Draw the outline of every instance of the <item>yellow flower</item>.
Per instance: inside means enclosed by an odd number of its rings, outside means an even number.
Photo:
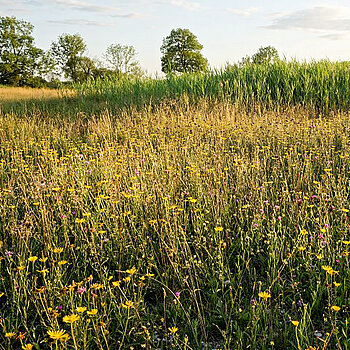
[[[308,231],[304,229],[303,229],[299,232],[303,235],[307,235],[308,233]]]
[[[53,251],[55,253],[59,253],[63,252],[63,248],[54,248]]]
[[[80,223],[84,223],[85,221],[85,219],[84,218],[80,219],[76,218],[75,221],[75,223],[79,224]]]
[[[215,227],[215,232],[222,232],[223,231],[223,227],[219,226],[217,227]]]
[[[341,284],[342,283],[337,283],[335,280],[333,283],[335,287],[339,287]]]
[[[65,340],[68,335],[65,330],[60,330],[56,331],[47,331],[47,333],[51,339],[58,340]]]
[[[169,330],[171,334],[175,334],[178,330],[179,329],[175,326],[174,326],[170,328],[169,329]]]
[[[291,321],[294,326],[297,327],[299,325],[299,321],[295,320],[293,320]]]
[[[131,275],[135,274],[136,270],[135,266],[134,265],[131,269],[126,270],[127,273]]]
[[[346,245],[349,245],[350,243],[350,241],[344,241],[342,242]]]
[[[259,292],[258,295],[259,297],[265,299],[263,300],[268,300],[266,299],[271,298],[271,294],[270,294],[266,292]]]
[[[339,308],[341,307],[335,305],[331,306],[331,309],[336,312],[337,312],[341,309]]]
[[[28,261],[33,262],[33,263],[39,258],[36,256],[32,256],[28,258]]]
[[[341,208],[341,211],[346,213],[349,212],[349,209],[343,208]]]
[[[49,270],[45,268],[41,270],[37,270],[37,272],[42,273],[44,275],[49,272]]]
[[[122,281],[117,280],[119,281],[113,281],[112,284],[114,287],[119,287],[121,282]]]
[[[39,261],[45,263],[46,262],[48,258],[46,257],[42,257],[44,258],[40,258]]]
[[[32,350],[33,349],[33,345],[29,343],[27,344],[22,346],[22,349],[25,350]]]
[[[64,260],[60,261],[58,263],[59,266],[64,265],[68,263],[68,261]]]
[[[328,272],[333,270],[331,266],[323,265],[322,268],[324,271]]]
[[[92,309],[91,311],[87,311],[87,314],[90,315],[96,315],[98,311],[97,309]]]
[[[88,309],[85,307],[77,307],[76,310],[78,313],[82,313],[86,311]]]
[[[73,323],[81,318],[80,317],[80,316],[75,314],[71,314],[71,315],[64,316],[63,318],[63,322],[68,323]]]
[[[129,308],[128,309],[134,306],[134,303],[132,301],[128,300],[125,302],[126,303],[121,305],[125,308]]]
[[[17,333],[11,332],[7,332],[9,333],[5,333],[5,337],[7,338],[11,338],[17,335],[15,334]]]

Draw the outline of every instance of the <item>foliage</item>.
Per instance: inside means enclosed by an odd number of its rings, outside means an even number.
[[[91,69],[91,59],[82,56],[86,50],[86,45],[82,37],[78,34],[62,34],[57,41],[52,43],[51,46],[50,52],[56,63],[60,68],[62,73],[64,73],[65,77],[70,79],[74,82],[79,82],[84,74],[87,70]]]
[[[105,54],[105,58],[109,65],[109,68],[116,73],[119,77],[124,75],[139,76],[139,77],[143,75],[143,73],[138,61],[136,59],[137,52],[133,46],[124,45],[116,44],[111,44],[107,49]]]
[[[265,47],[260,47],[258,51],[251,57],[247,55],[247,56],[243,57],[240,63],[240,67],[241,66],[252,64],[271,64],[275,63],[280,60],[279,59],[279,55],[277,49],[272,46],[269,46]]]
[[[266,47],[260,47],[257,53],[255,53],[252,57],[252,63],[255,64],[271,64],[277,62],[279,59],[279,55],[277,49],[272,46],[268,46]]]
[[[178,28],[171,31],[170,35],[163,39],[163,43],[160,50],[162,54],[161,61],[161,69],[165,74],[174,73],[180,73],[201,72],[206,70],[208,66],[207,60],[202,56],[201,51],[203,47],[198,41],[195,35],[187,29]]]
[[[0,17],[0,84],[18,86],[25,85],[34,86],[40,84],[41,77],[51,68],[52,63],[44,51],[34,46],[34,39],[32,35],[33,29],[33,25],[28,22],[11,17]]]

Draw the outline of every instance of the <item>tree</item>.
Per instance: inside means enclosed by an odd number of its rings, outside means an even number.
[[[49,62],[43,50],[35,47],[32,34],[34,26],[31,23],[21,20],[16,19],[16,17],[0,17],[0,84],[9,85],[34,85],[40,80],[39,76],[45,73],[46,70],[49,66]]]
[[[271,64],[279,60],[279,55],[277,49],[272,46],[269,46],[265,47],[260,47],[257,53],[254,54],[251,59],[252,63],[257,64],[265,64],[263,63]]]
[[[81,78],[81,61],[86,59],[83,59],[83,55],[86,50],[86,45],[82,37],[78,34],[62,34],[57,41],[51,44],[50,52],[56,63],[60,67],[66,78],[70,79],[74,82],[78,82]]]
[[[189,72],[205,71],[208,66],[207,60],[202,56],[201,51],[203,47],[198,41],[196,36],[187,29],[178,28],[171,31],[170,35],[163,39],[163,43],[160,50],[162,54],[161,63],[161,69],[166,74],[174,72],[180,73]]]
[[[109,64],[109,68],[111,69],[119,75],[130,75],[137,76],[144,75],[138,61],[136,59],[137,52],[133,46],[124,45],[116,44],[111,44],[107,49],[105,55],[106,60]]]

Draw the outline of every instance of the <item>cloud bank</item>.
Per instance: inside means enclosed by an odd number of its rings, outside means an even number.
[[[264,28],[274,30],[300,30],[309,31],[317,33],[319,37],[331,40],[337,40],[348,37],[350,33],[350,8],[341,7],[317,6],[312,8],[281,14],[276,14],[274,15],[273,23],[264,27]]]

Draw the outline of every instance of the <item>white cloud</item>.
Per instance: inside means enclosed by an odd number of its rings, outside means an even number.
[[[228,8],[227,11],[233,14],[240,16],[247,17],[251,17],[254,13],[259,12],[260,8],[256,7],[247,7],[249,8],[240,9],[232,8]]]
[[[325,38],[331,40],[338,40],[347,37],[350,33],[350,8],[344,7],[318,6],[311,8],[292,12],[281,14],[273,14],[273,23],[263,27],[265,28],[275,30],[303,30],[318,33],[321,38]]]
[[[196,10],[200,8],[200,3],[186,0],[159,0],[154,3],[173,5],[172,6],[180,7],[191,11]]]
[[[117,8],[108,6],[101,5],[97,5],[82,1],[76,0],[54,0],[55,3],[64,6],[69,7],[72,9],[83,11],[94,12],[109,12],[113,11],[114,12],[120,9]]]
[[[97,21],[90,20],[76,19],[69,19],[65,20],[49,20],[46,22],[50,23],[66,25],[83,25],[94,26],[109,27],[114,25],[113,23],[109,23]]]

